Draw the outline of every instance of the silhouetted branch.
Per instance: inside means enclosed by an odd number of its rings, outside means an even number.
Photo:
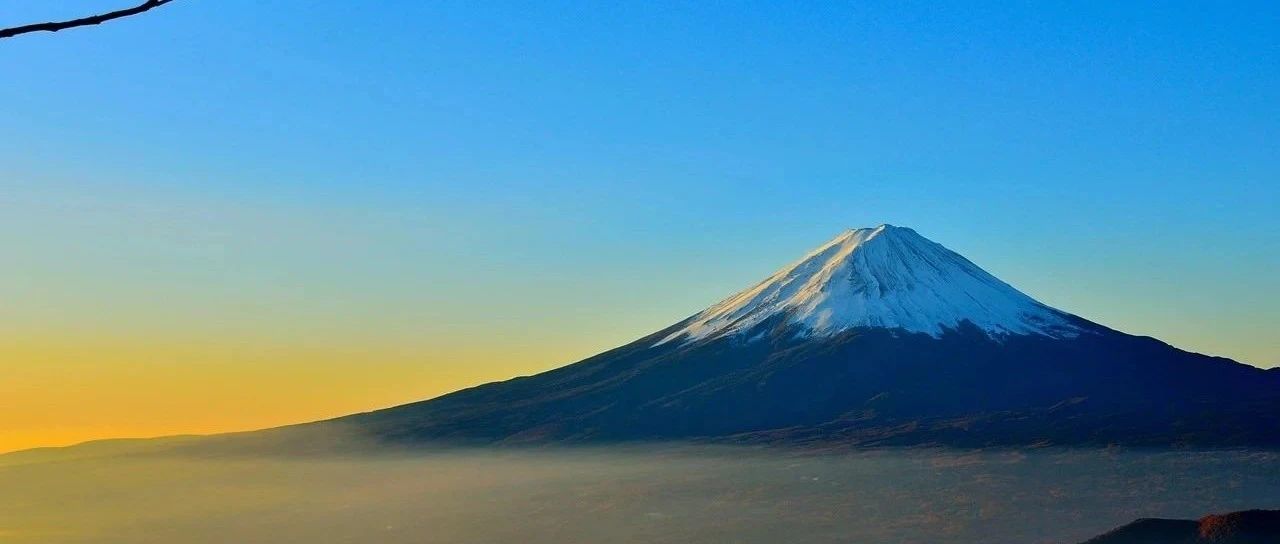
[[[27,33],[44,31],[55,32],[65,29],[83,26],[97,25],[107,21],[139,14],[168,3],[173,0],[147,0],[141,4],[133,7],[103,14],[65,21],[38,23],[3,29],[0,29],[0,39],[7,38]]]

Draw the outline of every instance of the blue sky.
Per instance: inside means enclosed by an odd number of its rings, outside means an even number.
[[[235,343],[252,336],[355,345],[455,346],[446,361],[421,356],[434,369],[464,368],[447,387],[558,365],[662,327],[758,279],[843,229],[886,222],[913,227],[1045,302],[1117,328],[1265,366],[1280,364],[1280,137],[1280,8],[1274,3],[811,3],[567,3],[178,1],[143,16],[65,33],[23,36],[0,44],[4,180],[0,182],[0,236],[15,266],[0,319],[14,330],[91,331],[96,335],[184,334]],[[84,14],[119,2],[7,2],[0,20],[13,24]]]

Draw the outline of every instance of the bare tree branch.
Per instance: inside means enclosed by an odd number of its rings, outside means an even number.
[[[110,20],[126,17],[142,13],[168,3],[173,0],[148,0],[139,5],[103,14],[65,21],[37,23],[4,29],[0,29],[0,39],[7,38],[23,34],[42,31],[55,32],[65,29],[83,26],[97,25]]]

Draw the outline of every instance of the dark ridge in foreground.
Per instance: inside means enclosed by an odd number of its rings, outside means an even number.
[[[1223,514],[1210,515],[1198,520],[1158,519],[1141,519],[1089,540],[1085,544],[1280,544],[1280,510],[1250,510]]]

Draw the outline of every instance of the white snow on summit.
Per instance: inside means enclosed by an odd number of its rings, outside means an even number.
[[[718,303],[688,319],[683,327],[661,340],[658,345],[682,338],[685,342],[743,332],[772,317],[780,316],[788,323],[801,325],[810,334],[827,335],[856,327],[884,327],[924,333],[937,337],[967,320],[992,337],[1036,334],[1057,337],[1075,337],[1081,330],[1066,319],[1067,314],[1044,305],[989,274],[960,255],[917,234],[913,229],[888,225],[848,230],[756,285]]]

